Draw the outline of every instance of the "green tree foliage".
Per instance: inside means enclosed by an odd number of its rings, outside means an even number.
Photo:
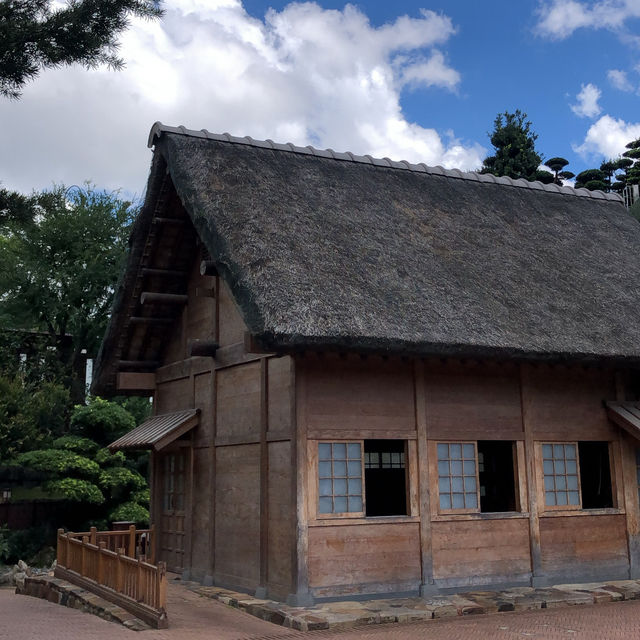
[[[121,505],[133,502],[139,506],[138,515],[144,510],[148,522],[148,487],[145,479],[136,468],[137,459],[129,459],[121,452],[112,454],[101,444],[134,427],[134,419],[123,407],[99,398],[92,398],[88,406],[76,406],[71,416],[70,424],[75,433],[63,435],[49,441],[46,447],[18,454],[13,462],[19,465],[46,474],[45,489],[53,495],[94,507],[91,512],[94,518],[103,520]]]
[[[563,169],[570,163],[567,159],[560,157],[553,157],[544,162],[546,166],[553,171],[553,182],[558,185],[562,185],[564,180],[568,180],[576,176],[575,174],[569,171]]]
[[[134,502],[126,502],[117,507],[109,513],[109,520],[113,522],[124,521],[133,522],[140,526],[147,526],[150,518],[148,509],[144,506]]]
[[[6,461],[23,452],[46,445],[50,440],[63,434],[66,428],[67,417],[70,407],[68,391],[60,385],[49,382],[42,382],[38,385],[28,384],[20,377],[8,377],[0,376],[0,461]]]
[[[608,191],[608,185],[606,179],[606,173],[599,169],[589,169],[584,171],[583,171],[576,176],[575,184],[576,188],[585,188],[589,190],[597,190]]]
[[[70,422],[70,429],[72,433],[85,436],[94,440],[102,445],[107,445],[137,426],[134,417],[123,407],[118,404],[96,397],[92,397],[86,406],[77,406],[72,414]]]
[[[70,0],[62,7],[50,0],[4,0],[0,5],[0,95],[11,98],[18,98],[26,82],[35,79],[42,69],[78,63],[89,69],[104,65],[116,70],[123,68],[124,62],[117,54],[119,44],[117,38],[127,27],[131,16],[158,18],[162,13],[156,0]]]
[[[626,145],[627,151],[623,153],[623,159],[628,163],[625,168],[625,183],[631,185],[640,184],[640,138],[630,142]]]
[[[52,347],[65,384],[70,388],[74,402],[83,402],[85,392],[79,371],[83,371],[84,349],[89,357],[95,357],[104,332],[114,291],[125,255],[129,231],[135,212],[134,207],[114,194],[96,190],[92,187],[67,189],[62,185],[33,196],[34,217],[32,221],[11,224],[0,229],[0,326],[27,331],[44,332]]]
[[[527,114],[517,110],[513,113],[505,112],[497,115],[494,124],[494,129],[489,139],[495,150],[495,154],[486,158],[483,163],[481,173],[489,173],[499,176],[506,176],[514,179],[523,178],[529,180],[535,180],[539,178],[538,171],[543,158],[535,150],[535,142],[538,136],[532,129],[531,122],[527,120]]]

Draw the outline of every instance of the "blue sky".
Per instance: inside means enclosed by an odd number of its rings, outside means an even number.
[[[538,134],[538,151],[548,158],[559,155],[571,160],[568,168],[577,173],[623,151],[625,142],[640,136],[640,0],[489,0],[362,2],[350,4],[326,0],[315,3],[251,0],[167,0],[165,19],[158,23],[135,22],[121,40],[127,68],[118,74],[104,69],[88,71],[75,67],[47,71],[27,87],[20,102],[0,101],[0,180],[4,186],[26,191],[59,182],[75,185],[87,179],[102,187],[138,194],[143,190],[151,157],[145,142],[153,121],[245,135],[467,169],[478,168],[491,149],[488,136],[497,112],[525,110]]]

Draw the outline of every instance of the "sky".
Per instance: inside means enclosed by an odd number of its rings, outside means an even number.
[[[0,186],[28,193],[62,183],[70,185],[88,181],[109,191],[119,189],[127,197],[140,197],[144,190],[152,156],[146,141],[153,122],[316,147],[469,170],[478,169],[492,150],[489,138],[497,113],[519,109],[526,112],[538,137],[537,150],[545,159],[560,155],[570,161],[567,169],[577,173],[623,152],[625,143],[640,136],[640,0],[436,0],[365,0],[351,4],[330,0],[295,2],[252,0],[165,0],[165,17],[160,21],[135,20],[119,40],[126,68],[118,73],[107,69],[87,70],[77,66],[48,70],[26,86],[20,101],[0,98]]]

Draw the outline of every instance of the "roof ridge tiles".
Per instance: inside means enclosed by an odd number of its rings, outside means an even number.
[[[192,137],[204,138],[218,141],[309,155],[318,157],[399,169],[422,173],[445,176],[450,178],[500,184],[521,188],[540,190],[561,194],[605,200],[623,201],[621,195],[557,185],[553,183],[545,184],[539,181],[531,182],[521,179],[514,179],[504,176],[498,176],[476,172],[464,172],[459,169],[447,169],[440,166],[429,166],[423,163],[413,164],[405,160],[395,161],[387,157],[375,158],[369,155],[356,155],[349,151],[337,152],[332,149],[318,149],[310,145],[303,147],[289,143],[276,143],[270,139],[258,140],[249,136],[235,137],[228,133],[218,134],[212,133],[205,129],[193,130],[181,125],[177,127],[169,126],[158,121],[152,126],[148,140],[148,146],[152,147],[157,139],[164,133],[177,134]]]

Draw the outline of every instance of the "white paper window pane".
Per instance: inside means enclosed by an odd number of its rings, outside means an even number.
[[[358,443],[349,443],[348,446],[348,457],[351,459],[360,460],[361,456],[361,445]]]
[[[576,455],[576,445],[572,444],[567,444],[569,445],[565,445],[565,456],[567,459],[571,459],[575,460],[577,456]]]
[[[360,512],[363,510],[363,506],[362,497],[357,497],[351,496],[348,498],[349,512]]]
[[[553,461],[549,460],[545,460],[543,464],[544,475],[545,474],[553,475]]]
[[[342,443],[333,443],[333,460],[342,460],[346,459],[346,444]]]
[[[543,457],[549,459],[553,458],[552,451],[552,445],[548,444],[544,444],[542,448],[543,452]]]
[[[451,502],[451,498],[450,494],[446,493],[448,494],[441,494],[440,497],[440,508],[444,510],[447,509],[451,509],[452,507]]]
[[[557,491],[558,490],[566,490],[567,488],[567,481],[565,476],[556,476],[555,481]]]
[[[544,479],[544,484],[545,490],[552,491],[553,491],[555,487],[554,484],[554,480],[553,476],[545,476]]]
[[[464,490],[467,492],[476,491],[476,478],[474,477],[465,477],[464,480]]]
[[[569,474],[577,474],[577,462],[574,460],[567,460],[566,465],[566,473]]]
[[[472,444],[464,444],[463,446],[463,450],[464,458],[467,459],[475,460],[475,446]]]
[[[448,446],[447,444],[439,443],[437,446],[437,451],[438,459],[442,460],[443,459],[448,459]]]
[[[453,491],[463,492],[463,478],[458,476],[458,477],[455,476],[451,478]]]
[[[333,477],[346,477],[347,473],[347,467],[346,462],[342,461],[333,461]]]
[[[360,479],[350,479],[348,482],[348,492],[350,496],[358,495],[362,495],[362,483]]]
[[[331,445],[327,443],[319,443],[319,460],[331,460]]]
[[[553,457],[557,459],[560,458],[564,458],[564,445],[558,444],[557,445],[553,445]]]
[[[348,463],[348,475],[352,478],[361,476],[361,465],[360,461],[356,461],[350,460]]]
[[[567,488],[570,490],[577,490],[578,488],[578,480],[577,476],[573,475],[571,475],[567,477]]]
[[[444,492],[448,493],[451,489],[450,478],[446,477],[440,477],[439,480],[439,488],[440,492]]]
[[[331,479],[321,479],[319,482],[319,492],[321,496],[332,496],[332,483]]]
[[[567,503],[567,496],[566,492],[562,491],[557,491],[556,494],[556,500],[558,505],[566,505]]]
[[[466,493],[465,496],[466,507],[471,508],[477,508],[477,497],[476,493]]]
[[[462,475],[463,473],[463,466],[461,461],[453,460],[452,459],[451,466],[451,475]]]
[[[565,472],[565,465],[564,460],[555,460],[554,463],[554,470],[555,474],[564,474]]]
[[[447,461],[439,461],[438,464],[438,473],[441,475],[449,475],[449,462]]]
[[[348,503],[346,497],[339,496],[334,498],[334,513],[344,513],[348,511]]]
[[[556,504],[556,500],[555,493],[550,491],[549,492],[545,492],[545,504],[549,506],[555,506]]]
[[[346,479],[338,479],[334,478],[333,483],[333,490],[334,496],[341,495],[339,496],[347,495],[347,483]]]
[[[325,497],[321,497],[319,500],[319,512],[324,514],[328,513],[332,513],[333,509],[332,500],[333,499]]]
[[[382,455],[382,463],[383,467],[387,467],[390,465],[391,461],[391,456],[389,452],[383,452]]]
[[[462,459],[462,446],[459,444],[451,444],[449,445],[450,453],[450,457],[451,459],[460,460]]]
[[[461,493],[453,493],[452,496],[453,502],[452,502],[454,510],[455,509],[460,509],[464,508],[465,504],[464,503],[464,495]]]
[[[473,460],[465,460],[463,464],[463,468],[465,476],[466,475],[470,475],[475,476],[475,461]]]
[[[331,478],[331,462],[324,461],[319,463],[319,478]]]
[[[578,505],[580,504],[579,497],[579,493],[576,491],[571,491],[568,493],[569,499],[569,504],[572,505]]]

